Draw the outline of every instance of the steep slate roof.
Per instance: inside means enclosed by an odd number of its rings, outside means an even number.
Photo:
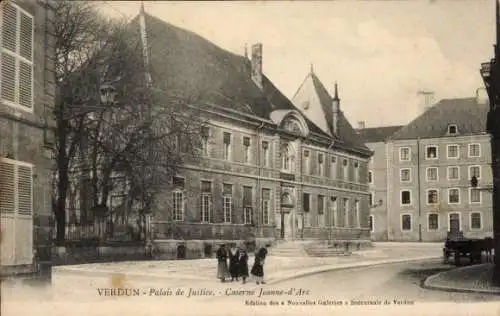
[[[302,101],[298,99],[306,97],[309,104],[309,109],[318,111],[320,107],[321,116],[326,120],[326,126],[323,126],[322,130],[331,134],[333,122],[332,97],[317,76],[312,72],[307,75],[307,76],[302,84],[297,91],[292,101],[307,118],[308,116],[298,103]],[[365,151],[369,150],[361,136],[357,133],[348,120],[342,110],[342,102],[340,106],[339,125],[338,123],[339,132],[337,136],[340,141],[345,145],[343,146],[355,148],[359,150]],[[307,96],[303,95],[304,90],[312,88],[312,91],[306,91]],[[316,104],[317,101],[320,104]]]
[[[395,133],[401,129],[405,125],[400,125],[396,126],[389,126],[369,128],[359,129],[357,131],[358,133],[366,143],[384,142],[386,140]]]
[[[446,136],[448,127],[451,123],[457,125],[459,135],[472,135],[486,133],[486,120],[489,107],[488,103],[478,103],[476,98],[461,98],[459,99],[444,99],[440,101],[393,135],[391,139],[396,140],[426,138],[436,138]]]

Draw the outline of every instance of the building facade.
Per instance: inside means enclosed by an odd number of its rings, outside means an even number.
[[[239,56],[228,52],[195,34],[169,24],[142,11],[133,22],[142,38],[151,72],[152,85],[164,91],[183,93],[201,92],[201,101],[196,105],[206,121],[202,131],[202,158],[195,163],[186,162],[173,180],[174,189],[160,196],[159,209],[155,210],[152,221],[154,242],[158,253],[167,256],[182,246],[188,257],[196,257],[200,254],[210,254],[218,244],[232,242],[239,243],[254,242],[258,245],[277,240],[316,239],[369,242],[367,164],[371,153],[341,112],[336,85],[333,98],[323,86],[313,89],[299,88],[293,101],[286,98],[265,75],[262,68],[263,49],[262,44],[251,45],[251,56]],[[324,111],[328,121],[315,121],[310,110]],[[305,85],[321,83],[312,72],[306,77]],[[309,103],[305,109],[302,102]]]
[[[442,100],[411,122],[386,139],[387,148],[379,151],[385,151],[387,202],[385,215],[388,219],[386,223],[381,222],[382,228],[377,228],[377,220],[374,221],[374,231],[387,230],[387,240],[402,241],[441,241],[445,239],[448,232],[452,230],[462,231],[466,237],[483,237],[492,235],[492,202],[491,189],[492,181],[489,136],[486,132],[486,117],[488,110],[487,102],[479,96],[475,98],[451,99]],[[476,188],[470,183],[473,176],[479,180]],[[375,184],[374,189],[383,189],[384,183]],[[384,154],[374,156],[382,161]],[[374,165],[379,163],[374,159]]]
[[[52,162],[50,149],[52,145],[52,128],[54,124],[51,120],[55,91],[54,62],[54,39],[50,30],[53,12],[48,1],[35,1],[13,0],[1,4],[1,51],[0,88],[1,92],[0,113],[0,201],[1,223],[1,275],[37,272],[38,263],[50,264],[51,256],[51,195]]]

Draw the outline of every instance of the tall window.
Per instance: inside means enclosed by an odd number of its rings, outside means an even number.
[[[469,191],[469,198],[470,204],[480,204],[481,202],[481,192],[479,189],[475,188],[470,188]]]
[[[427,192],[427,204],[431,205],[438,204],[438,190],[434,189],[429,189]]]
[[[469,169],[469,179],[472,179],[472,177],[476,177],[479,180],[481,177],[481,166],[470,166]]]
[[[430,167],[426,169],[426,175],[427,181],[437,181],[438,179],[438,171],[437,167]]]
[[[172,216],[174,221],[183,221],[184,217],[184,179],[179,177],[174,177],[173,179],[173,183],[174,189],[172,192],[172,203],[173,209]]]
[[[448,180],[459,180],[459,167],[457,166],[451,166],[447,168],[447,176]]]
[[[293,159],[290,145],[288,144],[284,144],[282,148],[282,166],[283,170],[290,171],[292,170],[292,165]]]
[[[244,163],[250,163],[251,161],[251,142],[250,137],[243,137],[243,143],[244,159]]]
[[[408,231],[412,229],[412,226],[411,215],[407,214],[403,214],[401,217],[401,221],[402,221],[401,225],[402,225],[401,227],[403,231]]]
[[[349,174],[348,161],[347,159],[343,159],[342,161],[343,177],[344,180],[349,180]]]
[[[372,184],[373,182],[373,176],[372,171],[368,171],[368,183]]]
[[[374,232],[374,215],[370,215],[369,218],[369,224],[370,232]]]
[[[426,149],[426,159],[430,160],[433,159],[437,159],[438,157],[438,150],[437,146],[427,146]]]
[[[319,176],[324,176],[324,155],[322,153],[318,153],[318,172]]]
[[[459,158],[459,149],[458,145],[447,145],[447,158],[450,159],[455,159]]]
[[[227,132],[224,132],[223,135],[223,150],[224,160],[231,160],[231,134]]]
[[[310,226],[309,216],[310,210],[310,194],[306,193],[303,193],[303,200],[302,198],[303,206],[304,226],[306,226],[306,227]]]
[[[230,184],[223,184],[223,209],[224,223],[231,223],[232,221],[232,216],[233,202],[232,198],[233,192],[233,186]]]
[[[355,182],[359,183],[359,162],[355,161],[353,165],[354,165],[354,172]]]
[[[411,205],[411,192],[407,190],[403,190],[402,192],[401,190],[401,205]]]
[[[1,66],[1,74],[0,78],[1,86],[1,99],[7,104],[14,107],[31,112],[33,108],[33,42],[34,28],[33,17],[22,10],[16,5],[9,3],[3,4],[2,15],[2,29]]]
[[[336,227],[338,223],[338,211],[337,198],[335,197],[331,197],[330,210],[330,214],[331,226]]]
[[[349,200],[348,198],[344,198],[343,201],[343,211],[344,217],[343,215],[344,223],[344,227],[349,227],[350,223],[349,222]]]
[[[267,225],[270,223],[271,205],[271,190],[269,189],[262,189],[262,224]]]
[[[211,202],[212,190],[212,185],[210,181],[202,181],[201,184],[201,222],[205,222],[206,223],[211,222],[211,206],[212,200]]]
[[[468,156],[471,157],[480,157],[481,155],[481,148],[480,144],[469,144],[468,148],[469,148],[468,152]]]
[[[304,174],[309,174],[311,173],[310,156],[310,152],[307,150],[305,150],[304,153]]]
[[[372,192],[370,192],[369,197],[369,205],[370,207],[374,205],[374,193]]]
[[[451,188],[453,189],[448,189],[448,203],[451,204],[459,204],[460,202],[460,193],[459,189],[455,188]]]
[[[264,167],[269,167],[270,165],[270,157],[269,142],[265,141],[262,142],[263,159],[263,163]]]
[[[247,224],[252,224],[253,222],[253,196],[252,187],[244,186],[243,189],[243,203],[244,219],[244,223]]]
[[[336,156],[332,156],[331,158],[330,167],[331,178],[334,179],[338,178],[337,177],[337,158]]]
[[[204,156],[209,156],[209,140],[210,130],[209,128],[204,126],[203,128],[202,126],[201,136],[202,148],[202,152]]]
[[[472,212],[470,215],[470,225],[471,229],[481,229],[482,227],[481,213],[479,212]]]
[[[325,217],[324,213],[325,201],[325,196],[321,195],[318,195],[318,211],[317,218],[318,226],[322,226],[321,227],[325,226]]]
[[[438,214],[434,213],[430,214],[428,214],[428,230],[437,230],[439,227],[439,218]]]
[[[410,152],[411,154],[410,148],[406,147],[402,147],[404,148],[400,148],[399,153],[399,160],[402,161],[410,161]]]
[[[360,227],[360,202],[359,200],[355,200],[355,206],[354,211],[355,209],[355,214],[354,218],[356,222],[355,225],[356,227]]]
[[[403,182],[411,182],[411,169],[407,168],[403,168],[405,169],[400,169],[400,181]]]

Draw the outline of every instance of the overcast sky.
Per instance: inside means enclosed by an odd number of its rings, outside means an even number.
[[[310,64],[314,64],[314,71],[328,89],[333,91],[334,81],[338,82],[342,108],[353,125],[365,120],[367,127],[409,123],[419,112],[420,102],[417,95],[418,90],[435,91],[435,99],[475,96],[476,89],[483,86],[479,71],[480,63],[492,59],[495,34],[494,19],[494,0],[423,0],[401,1],[346,1],[249,2],[181,2],[143,1],[146,12],[175,25],[195,32],[225,49],[243,55],[245,43],[263,42],[263,67],[265,73],[285,95],[291,98],[310,70]],[[139,13],[140,1],[108,1],[102,3],[102,11],[111,16],[132,18]]]

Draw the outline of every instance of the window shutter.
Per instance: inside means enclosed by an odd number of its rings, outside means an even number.
[[[309,194],[305,193],[303,195],[303,212],[309,212],[310,208],[309,206],[310,202]]]
[[[324,196],[318,196],[318,214],[324,214]]]
[[[15,81],[16,75],[15,66],[16,62],[14,57],[6,53],[2,53],[1,57],[2,59],[2,64],[1,71],[2,69],[1,78],[2,83],[1,88],[1,98],[8,101],[12,102],[16,102],[15,95]]]
[[[20,15],[20,28],[19,33],[20,41],[19,54],[23,57],[32,62],[33,32],[33,18],[21,12]]]
[[[14,175],[14,165],[6,163],[0,162],[0,214],[14,213],[15,209],[15,198]]]
[[[23,166],[18,166],[18,213],[22,215],[32,215],[32,181],[31,168]]]
[[[246,207],[251,207],[252,205],[252,188],[250,187],[244,187],[243,191],[243,205]]]
[[[223,195],[232,195],[232,185],[230,184],[223,184]]]
[[[17,34],[16,30],[17,24],[17,10],[12,6],[8,4],[4,4],[3,9],[3,19],[2,30],[3,28],[2,37],[2,46],[7,49],[13,52],[17,52],[16,42]]]
[[[26,107],[31,108],[32,106],[32,101],[33,97],[32,92],[32,66],[27,63],[20,61],[19,76],[19,104]]]

